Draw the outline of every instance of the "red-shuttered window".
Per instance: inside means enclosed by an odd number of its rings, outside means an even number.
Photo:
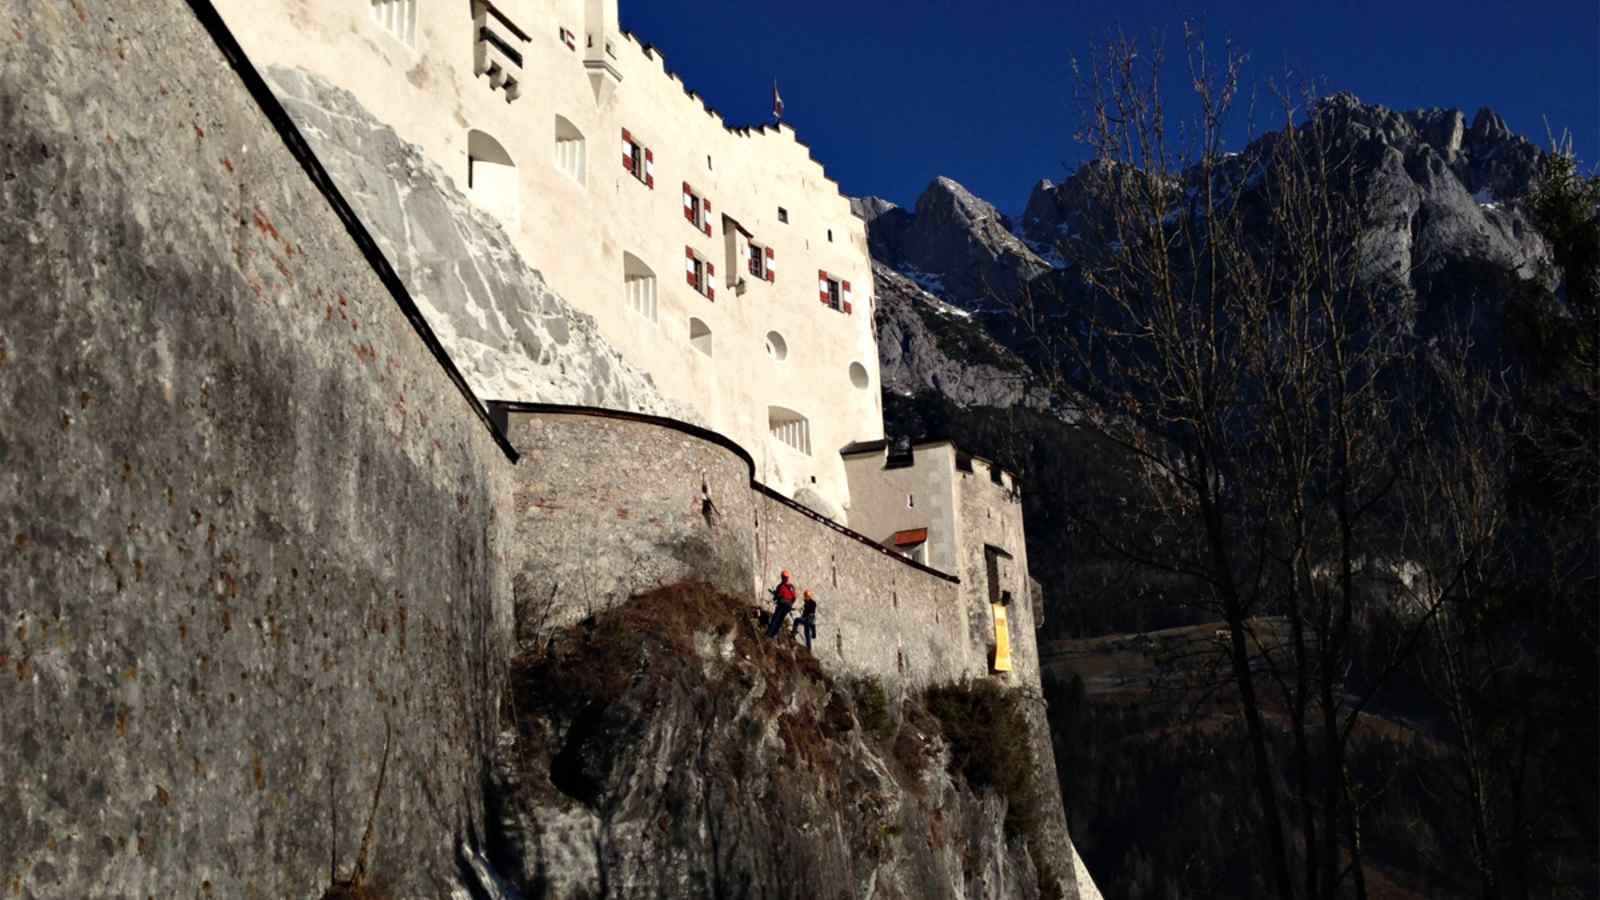
[[[752,277],[770,282],[775,282],[775,251],[770,247],[756,244],[752,242],[747,245],[747,269]]]
[[[698,230],[702,231],[708,237],[712,236],[712,206],[709,200],[704,197],[687,182],[683,182],[682,186],[683,198],[683,213],[686,220]]]
[[[819,270],[819,297],[822,304],[830,309],[848,314],[853,314],[850,282],[831,275],[824,270]]]
[[[653,152],[643,144],[625,127],[622,131],[622,150],[623,166],[629,173],[652,189],[654,185],[653,164]]]
[[[703,258],[691,247],[686,247],[686,282],[695,290],[711,301],[715,302],[715,265],[710,261]]]

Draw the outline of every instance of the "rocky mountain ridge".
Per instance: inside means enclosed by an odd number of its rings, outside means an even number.
[[[948,177],[934,178],[910,211],[875,196],[852,200],[853,211],[867,222],[884,326],[878,331],[886,385],[895,390],[932,389],[958,405],[1012,405],[1025,395],[1010,369],[966,357],[952,341],[928,343],[904,312],[939,308],[931,300],[974,314],[963,321],[1012,351],[1008,359],[1020,362],[1027,350],[1006,310],[1027,295],[1069,299],[1079,287],[1070,263],[1110,227],[1107,212],[1097,207],[1088,184],[1099,164],[1088,164],[1061,180],[1036,182],[1020,219],[1013,220]],[[1393,277],[1402,295],[1431,297],[1438,281],[1465,265],[1484,265],[1550,289],[1556,281],[1547,245],[1529,221],[1523,202],[1535,179],[1541,153],[1531,141],[1512,133],[1498,114],[1483,108],[1470,120],[1458,109],[1394,111],[1341,92],[1322,99],[1311,112],[1335,144],[1353,154],[1372,205],[1374,224],[1368,235],[1374,275]],[[1220,162],[1217,177],[1248,191],[1260,182],[1259,167],[1276,136],[1268,133]],[[1418,309],[1419,328],[1441,319],[1437,310]],[[963,334],[961,346],[981,346],[981,338]],[[1502,310],[1484,310],[1498,329]]]

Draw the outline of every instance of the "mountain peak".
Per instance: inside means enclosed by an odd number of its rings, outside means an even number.
[[[886,199],[875,196],[858,197],[849,198],[850,207],[853,214],[869,224],[885,213],[894,210],[899,209],[898,205]]]
[[[1475,116],[1471,129],[1471,134],[1474,142],[1503,141],[1513,139],[1513,134],[1500,115],[1488,107],[1480,107]]]

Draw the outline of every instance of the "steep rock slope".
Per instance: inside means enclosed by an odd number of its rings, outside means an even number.
[[[940,176],[931,183],[918,200],[912,213],[875,198],[857,202],[857,213],[869,222],[869,241],[873,257],[931,289],[943,299],[967,310],[996,306],[996,298],[1011,297],[1031,279],[1052,267],[1013,232],[1013,223],[988,202],[978,198],[954,180]]]
[[[767,640],[743,605],[694,584],[663,589],[549,638],[518,662],[508,703],[517,728],[501,740],[490,846],[494,865],[530,897],[965,898],[1074,897],[1079,861],[1032,856],[1040,811],[1016,756],[1004,772],[972,764],[986,749],[955,749],[918,692],[896,697],[875,683],[842,684],[829,677],[803,648]],[[989,749],[1014,753],[1026,744],[1020,701],[1015,718],[994,720],[1010,732],[990,735]]]
[[[1025,402],[1042,406],[1046,399],[1036,390],[1030,391],[1025,364],[988,335],[972,313],[941,301],[910,279],[880,262],[873,263],[876,295],[875,314],[882,380],[886,390],[908,395],[931,389],[962,405],[1010,406]]]
[[[515,248],[501,224],[462,195],[443,171],[371,114],[349,93],[309,73],[273,66],[266,72],[277,95],[374,236],[476,393],[483,398],[578,404],[618,408],[696,420],[688,405],[662,398],[647,374],[626,363],[601,335],[592,317],[579,312],[555,293]]]

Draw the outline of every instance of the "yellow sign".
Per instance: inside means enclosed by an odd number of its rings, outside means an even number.
[[[1011,671],[1009,632],[1006,609],[1003,605],[996,604],[992,606],[995,626],[995,652],[993,666],[994,671],[1001,672],[1007,672]]]

